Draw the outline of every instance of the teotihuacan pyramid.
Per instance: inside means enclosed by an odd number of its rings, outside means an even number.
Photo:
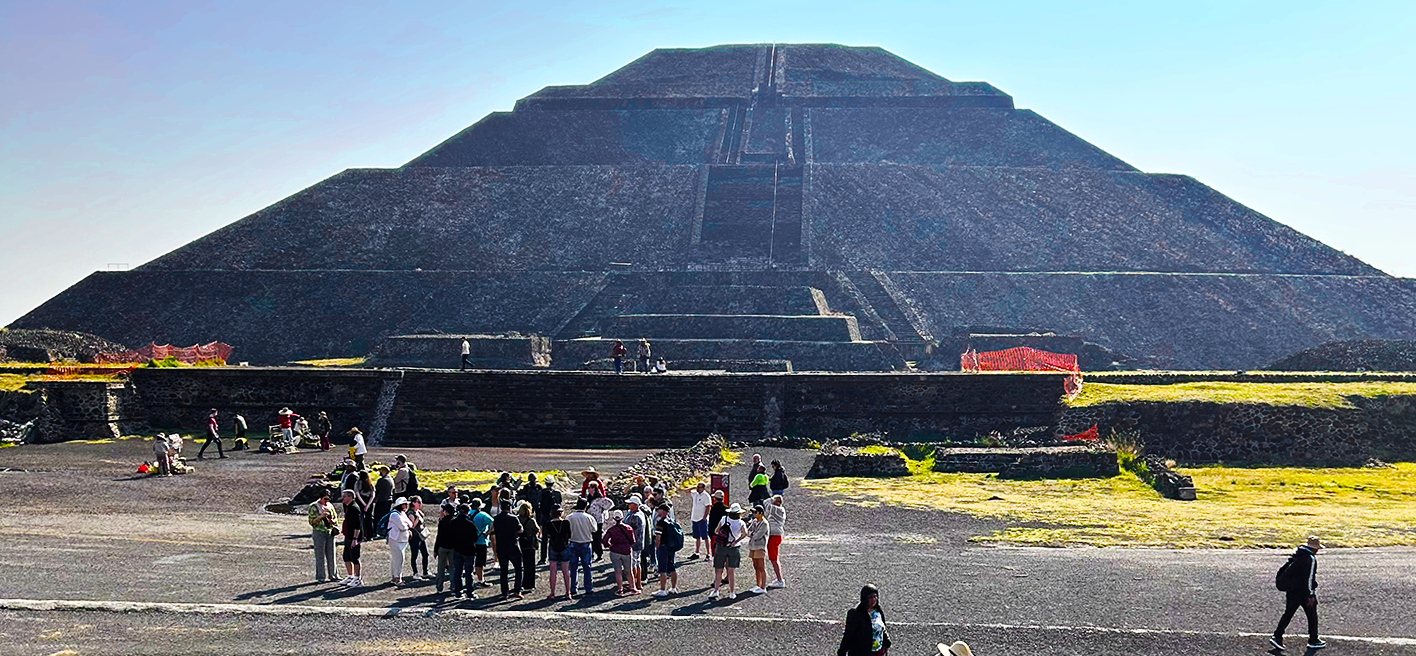
[[[879,48],[778,44],[656,50],[591,85],[546,88],[471,126],[397,169],[349,169],[131,271],[95,273],[12,324],[89,332],[124,344],[226,341],[251,363],[364,355],[386,336],[434,331],[477,334],[532,333],[552,337],[554,366],[570,368],[603,352],[603,338],[651,338],[669,359],[789,359],[802,369],[887,369],[932,356],[947,362],[970,333],[1048,331],[1081,338],[1155,367],[1249,369],[1334,338],[1416,338],[1416,288],[1247,208],[1188,176],[1142,172],[1059,127],[987,83],[950,81]]]

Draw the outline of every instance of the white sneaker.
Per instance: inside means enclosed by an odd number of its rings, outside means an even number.
[[[717,590],[709,591],[708,599],[714,600],[719,598],[719,593]]]
[[[653,597],[662,598],[668,596],[669,592],[665,590],[659,590],[651,594]]]
[[[729,593],[726,598],[726,599],[731,600],[735,600],[738,596],[734,593]]]
[[[777,589],[786,587],[785,581],[779,579],[774,581],[767,586],[768,589]]]
[[[765,594],[767,590],[759,586],[755,586],[746,592],[756,595]]]
[[[346,587],[355,588],[361,585],[361,578],[355,577],[349,581],[346,585]]]
[[[675,587],[668,589],[668,593],[672,595],[676,595],[679,594],[679,590]]]
[[[347,585],[354,577],[351,575],[346,577],[338,582],[339,585]]]

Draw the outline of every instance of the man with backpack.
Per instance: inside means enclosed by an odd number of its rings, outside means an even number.
[[[1286,605],[1270,643],[1273,649],[1270,653],[1279,654],[1285,650],[1283,640],[1288,624],[1299,607],[1304,609],[1307,620],[1309,637],[1307,646],[1309,650],[1321,649],[1327,645],[1319,638],[1318,627],[1316,588],[1316,555],[1324,547],[1318,537],[1308,537],[1307,543],[1298,548],[1276,575],[1275,586],[1286,594]]]
[[[673,518],[672,509],[667,503],[659,504],[656,512],[655,537],[654,541],[659,579],[659,590],[652,595],[661,598],[673,594],[678,594],[675,555],[683,546],[684,540],[683,531]]]

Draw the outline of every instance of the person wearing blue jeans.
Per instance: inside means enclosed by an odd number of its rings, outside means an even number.
[[[578,569],[583,569],[583,575],[585,594],[592,593],[592,576],[591,572],[592,552],[592,544],[598,525],[595,519],[586,512],[587,504],[583,499],[577,502],[575,509],[567,518],[570,528],[571,535],[569,549],[571,556],[571,593],[574,594],[575,576]]]

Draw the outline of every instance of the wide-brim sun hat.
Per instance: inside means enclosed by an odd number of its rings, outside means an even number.
[[[972,656],[971,650],[967,644],[962,641],[957,641],[950,645],[946,645],[942,643],[937,644],[938,652],[940,656]]]
[[[742,513],[742,509],[739,503],[734,503],[728,508],[727,512],[731,514],[733,513],[740,514]]]
[[[396,507],[401,506],[408,505],[409,502],[407,498],[403,497],[399,497],[393,502],[392,507]]]
[[[715,490],[712,495],[715,498],[724,498],[726,493],[722,490]]]
[[[278,411],[278,415],[288,415],[293,414],[291,410],[288,407],[284,407]]]
[[[594,467],[589,467],[580,473],[584,477],[598,477],[598,473]]]

